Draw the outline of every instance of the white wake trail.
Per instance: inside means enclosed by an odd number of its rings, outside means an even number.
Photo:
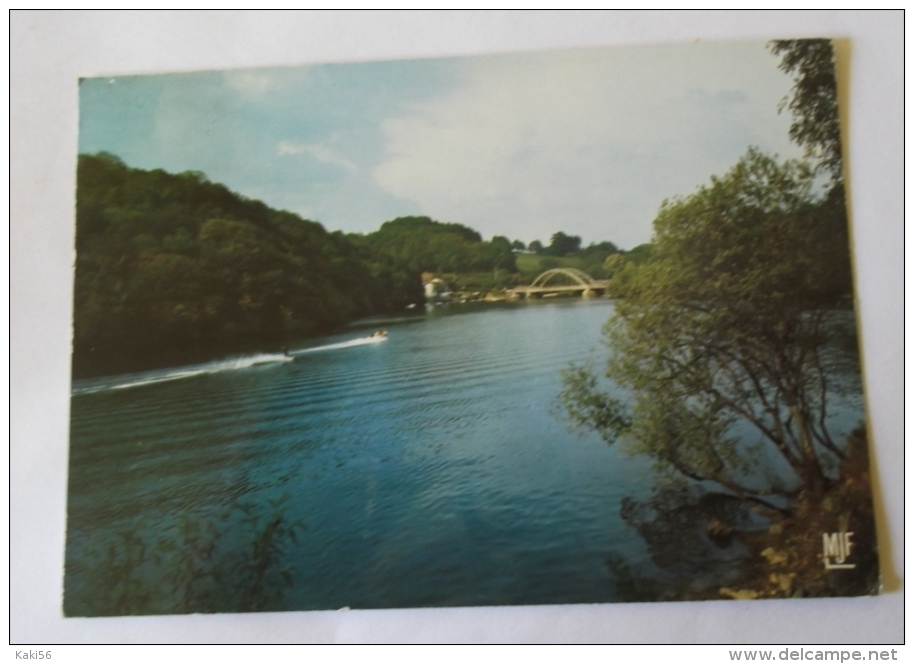
[[[386,336],[380,337],[367,337],[359,338],[347,341],[293,351],[293,355],[298,355],[322,351],[342,349],[359,346],[379,343],[386,340]]]
[[[125,389],[188,378],[196,376],[249,368],[257,365],[288,362],[293,361],[293,357],[279,353],[264,353],[176,369],[121,376],[114,379],[105,379],[99,383],[73,388],[72,394],[85,394],[109,390]]]

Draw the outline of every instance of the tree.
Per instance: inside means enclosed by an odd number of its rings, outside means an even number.
[[[519,240],[515,240],[511,243],[511,247],[513,251],[517,251],[522,252],[526,250],[526,246],[524,242]]]
[[[379,230],[365,237],[366,244],[375,252],[386,255],[413,272],[454,273],[480,272],[498,269],[516,272],[516,264],[510,240],[502,236],[494,236],[490,242],[484,242],[478,232],[460,224],[439,222],[426,217],[402,217],[384,223]]]
[[[829,470],[846,454],[828,432],[826,395],[832,370],[842,358],[827,341],[838,325],[831,309],[839,298],[827,278],[836,257],[827,237],[826,203],[813,198],[813,170],[798,161],[780,164],[752,148],[731,171],[688,197],[665,201],[656,219],[651,260],[639,265],[631,263],[612,281],[617,310],[603,331],[612,352],[605,373],[616,385],[631,391],[633,402],[602,390],[593,372],[577,365],[565,370],[564,404],[573,422],[599,432],[609,444],[622,439],[630,452],[650,455],[661,469],[695,480],[713,483],[750,504],[777,512],[801,493],[820,496],[829,483]],[[764,476],[765,455],[769,449],[783,459],[793,476]],[[762,443],[758,449],[744,443],[737,429],[748,424],[756,430]]]
[[[544,248],[542,243],[538,240],[532,240],[528,246],[528,250],[536,254],[542,254]]]
[[[791,94],[780,102],[779,111],[788,108],[795,117],[790,129],[790,137],[804,149],[805,156],[816,161],[816,170],[830,175],[830,188],[826,196],[826,220],[831,229],[823,238],[834,246],[837,259],[832,279],[837,289],[843,290],[847,297],[852,296],[852,281],[849,254],[843,250],[849,245],[840,130],[834,48],[832,40],[822,39],[774,40],[768,45],[773,54],[781,56],[780,68],[795,79]]]
[[[781,102],[780,109],[788,108],[795,117],[790,129],[790,137],[805,149],[806,156],[817,160],[821,168],[830,173],[834,183],[842,178],[842,157],[833,43],[826,39],[796,39],[771,41],[770,48],[775,55],[782,55],[780,68],[794,77],[792,95]]]
[[[635,247],[627,252],[625,254],[626,259],[637,264],[643,263],[651,259],[653,248],[652,243],[644,243]]]
[[[604,276],[608,279],[610,279],[621,273],[625,268],[628,262],[622,253],[616,253],[608,256],[605,260],[602,267],[603,267]]]
[[[551,236],[551,245],[543,252],[548,255],[561,257],[578,252],[581,247],[582,239],[577,236],[569,236],[560,231]]]
[[[586,256],[592,254],[599,254],[608,255],[620,252],[619,248],[612,242],[608,241],[604,241],[597,243],[592,243],[582,250],[581,255]]]
[[[490,244],[500,250],[506,251],[510,251],[513,249],[511,241],[507,237],[503,236],[493,236],[492,241],[491,239]]]
[[[609,241],[601,241],[603,242],[589,244],[586,248],[581,249],[577,254],[581,262],[580,268],[591,276],[597,279],[608,278],[603,266],[609,255],[617,255],[621,253],[618,247],[613,243]]]

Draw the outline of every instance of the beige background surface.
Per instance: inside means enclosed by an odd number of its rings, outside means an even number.
[[[11,244],[10,643],[281,642],[447,642],[798,643],[903,642],[903,432],[903,14],[899,12],[761,12],[237,13],[12,12],[11,17]],[[64,619],[61,612],[67,459],[70,329],[74,225],[73,214],[77,120],[77,78],[83,76],[505,52],[556,48],[797,37],[847,37],[844,81],[850,192],[868,402],[874,448],[878,506],[883,516],[880,537],[888,592],[877,598],[788,601],[404,610],[88,619]]]

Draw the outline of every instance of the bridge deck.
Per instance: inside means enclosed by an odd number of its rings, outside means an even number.
[[[510,291],[511,295],[517,298],[523,297],[540,296],[547,294],[551,294],[579,292],[585,297],[604,293],[608,285],[608,281],[594,279],[586,273],[576,268],[553,268],[541,273],[530,285],[516,287]],[[556,277],[563,277],[565,281],[570,280],[576,282],[571,284],[563,283],[549,285],[550,281]]]
[[[509,292],[519,295],[534,295],[566,292],[605,291],[609,281],[594,280],[591,284],[569,284],[538,286],[517,286]]]

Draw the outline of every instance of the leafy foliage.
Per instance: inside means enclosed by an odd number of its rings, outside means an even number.
[[[559,231],[552,235],[550,245],[542,251],[546,255],[560,257],[576,253],[580,250],[582,239],[578,236],[571,236],[567,235],[563,232]]]
[[[781,106],[789,109],[795,118],[790,130],[790,137],[805,149],[806,156],[818,160],[822,168],[830,172],[834,180],[841,180],[842,162],[834,50],[832,42],[826,39],[774,40],[770,46],[773,53],[782,56],[780,68],[795,77],[791,97],[783,100]]]
[[[356,242],[362,242],[374,252],[388,257],[412,272],[451,273],[464,273],[490,271],[496,269],[517,272],[511,241],[504,237],[496,236],[489,242],[484,242],[478,232],[461,224],[437,222],[427,217],[401,217],[384,223],[379,230],[362,238],[351,236]]]
[[[564,405],[573,423],[596,430],[610,443],[621,441],[631,452],[649,455],[672,482],[656,486],[654,497],[645,503],[623,500],[622,517],[645,538],[655,563],[679,579],[664,591],[653,580],[641,578],[624,560],[611,556],[607,563],[622,594],[674,599],[815,596],[875,593],[879,581],[864,429],[859,429],[845,441],[834,441],[827,425],[829,392],[840,392],[837,382],[858,375],[849,250],[833,48],[828,40],[785,40],[769,45],[785,72],[794,76],[793,93],[781,103],[795,116],[789,133],[814,164],[779,163],[753,149],[730,171],[689,197],[665,201],[655,221],[653,242],[606,258],[602,265],[616,299],[616,313],[603,330],[612,352],[606,376],[630,392],[623,398],[606,390],[587,367],[572,366],[565,371]],[[822,533],[851,530],[860,538],[852,574],[827,575],[818,556]],[[736,576],[728,580],[715,569],[709,583],[695,583],[714,546],[728,550],[734,543],[748,550],[738,568],[721,569]],[[825,172],[831,178],[824,196],[813,193],[814,175]],[[761,531],[747,517],[746,507],[769,518],[770,528]],[[684,552],[699,553],[682,571]]]
[[[630,262],[612,281],[617,311],[604,330],[612,352],[606,375],[635,394],[632,406],[601,392],[593,375],[578,366],[565,371],[565,403],[572,421],[598,430],[610,443],[623,438],[631,451],[650,455],[660,468],[700,481],[710,481],[757,506],[779,511],[767,496],[795,497],[799,491],[821,492],[828,483],[828,468],[845,455],[826,428],[826,397],[831,371],[840,360],[831,341],[844,331],[832,309],[848,302],[850,291],[847,244],[832,240],[836,230],[847,225],[843,212],[828,199],[818,201],[812,196],[812,171],[799,162],[780,164],[752,148],[732,170],[690,196],[665,202],[656,219],[650,260],[639,265]],[[746,446],[734,432],[738,423],[748,421],[795,473],[792,486],[781,478],[758,479],[757,452]]]
[[[652,243],[645,243],[637,246],[625,253],[625,258],[629,261],[631,261],[637,264],[643,263],[649,261],[652,255],[653,247]]]
[[[245,612],[283,609],[286,591],[294,586],[296,569],[286,563],[305,526],[302,522],[288,518],[288,495],[259,505],[248,502],[235,503],[220,515],[208,519],[189,513],[180,514],[171,527],[162,526],[160,535],[154,539],[140,533],[138,528],[127,526],[83,574],[85,586],[82,591],[66,594],[65,603],[66,615],[127,615],[208,612]]]

